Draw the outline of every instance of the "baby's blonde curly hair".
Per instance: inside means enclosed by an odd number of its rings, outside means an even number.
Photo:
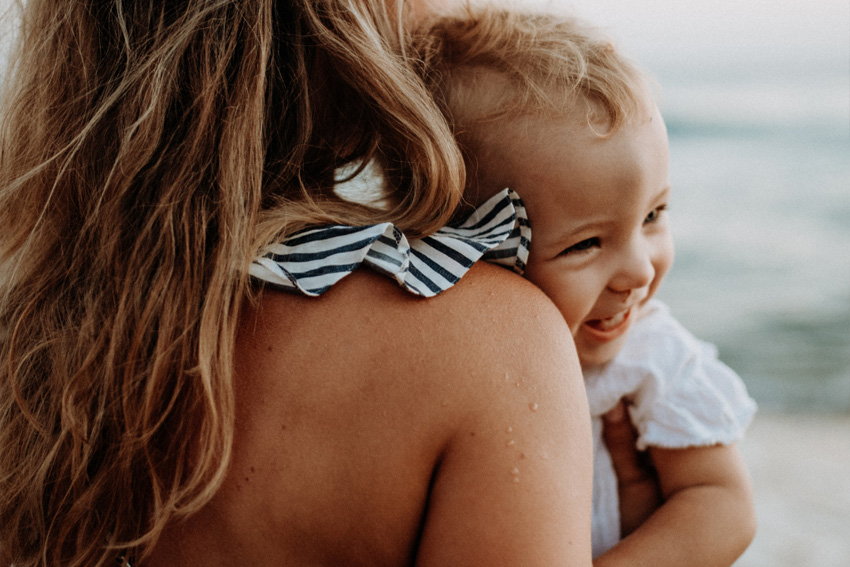
[[[437,98],[465,152],[469,165],[470,184],[480,174],[478,154],[486,152],[493,139],[511,137],[507,127],[516,124],[516,119],[534,116],[548,119],[575,118],[583,120],[601,137],[611,136],[628,120],[641,110],[647,80],[643,73],[597,29],[574,17],[562,14],[501,9],[487,4],[429,21],[413,34],[411,49],[417,58],[419,72]]]

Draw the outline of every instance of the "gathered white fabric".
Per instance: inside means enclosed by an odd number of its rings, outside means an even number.
[[[518,195],[507,188],[487,201],[456,226],[447,226],[424,238],[408,240],[402,232],[390,223],[356,227],[339,225],[310,228],[292,235],[282,242],[271,245],[251,264],[250,273],[252,277],[286,290],[313,296],[319,296],[362,264],[394,278],[400,286],[416,295],[431,297],[451,287],[480,259],[507,266],[520,274],[524,272],[531,236],[531,230],[524,206]]]
[[[621,538],[616,475],[602,437],[602,415],[610,410],[624,397],[629,403],[629,415],[638,432],[637,447],[641,451],[651,446],[674,449],[734,443],[740,439],[755,414],[756,406],[738,375],[718,359],[716,347],[697,339],[676,321],[661,301],[653,299],[642,309],[641,318],[635,322],[622,348],[610,363],[584,370],[585,382],[591,414],[594,448],[593,522],[592,526],[594,558],[616,544]]]

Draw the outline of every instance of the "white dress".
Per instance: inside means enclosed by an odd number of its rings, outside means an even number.
[[[617,482],[610,456],[602,439],[602,415],[611,409],[624,397],[630,402],[630,417],[638,433],[637,448],[643,450],[651,446],[667,448],[684,448],[733,443],[741,438],[756,411],[756,404],[748,395],[740,376],[717,359],[717,348],[697,339],[672,317],[667,306],[657,300],[649,300],[641,317],[634,325],[623,347],[611,362],[584,371],[592,422],[594,458],[592,533],[594,558],[610,548],[620,540],[620,524]]]

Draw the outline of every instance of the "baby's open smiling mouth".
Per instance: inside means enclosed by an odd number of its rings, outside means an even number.
[[[584,325],[589,333],[598,340],[603,341],[610,341],[622,335],[630,327],[630,315],[633,308],[629,308],[610,317],[601,319],[592,319],[585,322]]]

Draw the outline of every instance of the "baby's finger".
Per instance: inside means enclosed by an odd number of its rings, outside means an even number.
[[[641,482],[653,476],[649,470],[642,464],[642,460],[636,447],[637,433],[628,417],[628,413],[625,401],[620,401],[615,407],[603,416],[604,427],[603,436],[620,483]]]

